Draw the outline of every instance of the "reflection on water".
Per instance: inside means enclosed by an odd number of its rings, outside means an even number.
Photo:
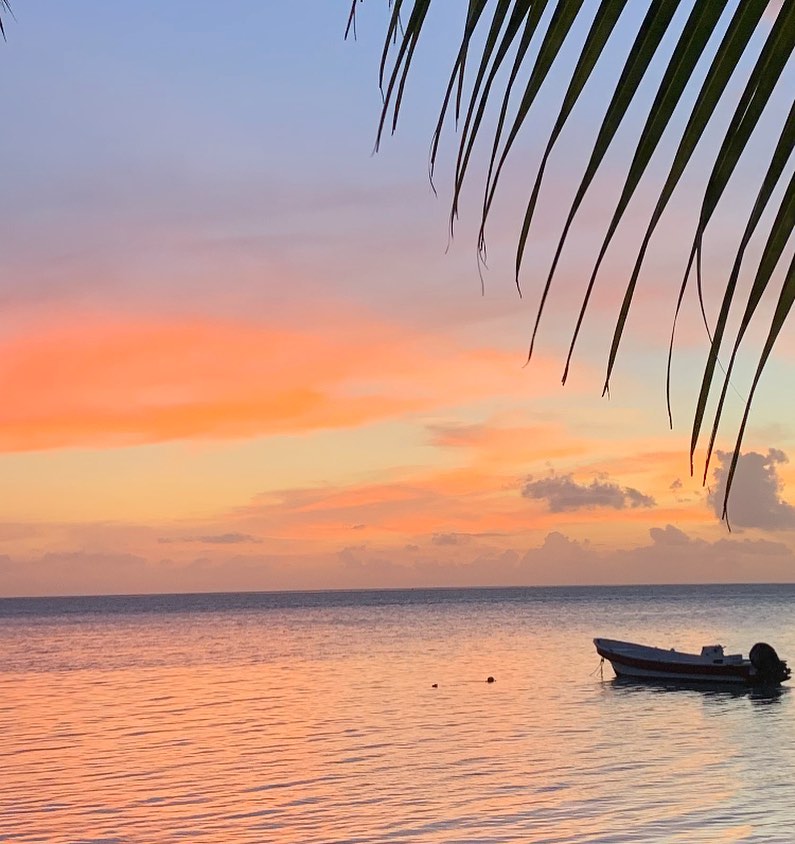
[[[718,700],[744,698],[753,702],[764,703],[778,702],[782,696],[788,694],[791,689],[787,686],[748,686],[743,684],[731,683],[702,682],[696,681],[689,682],[679,679],[671,680],[652,678],[646,680],[624,677],[615,677],[608,683],[619,693],[637,694],[676,693],[701,695],[708,700]]]
[[[606,634],[687,649],[718,639],[738,651],[763,638],[794,659],[795,638],[781,606],[795,591],[754,589],[692,590],[510,590],[312,595],[83,600],[73,604],[0,602],[0,772],[0,841],[25,842],[396,842],[637,842],[792,841],[795,827],[795,730],[790,690],[768,691],[639,685],[599,678],[591,638]]]

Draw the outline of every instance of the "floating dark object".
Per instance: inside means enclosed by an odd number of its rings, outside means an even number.
[[[489,676],[486,681],[488,683],[493,683],[495,682],[495,678],[493,676]]]
[[[434,683],[433,685],[432,683],[432,688],[438,688],[438,683]]]
[[[610,662],[617,676],[641,680],[664,680],[761,685],[776,685],[788,679],[791,673],[785,662],[779,659],[774,649],[766,643],[758,643],[752,647],[748,660],[740,654],[726,655],[721,645],[703,646],[700,654],[693,654],[608,639],[596,638],[594,642],[598,654]]]

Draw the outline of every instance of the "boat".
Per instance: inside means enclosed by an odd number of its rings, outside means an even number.
[[[637,680],[724,683],[752,685],[777,685],[790,678],[791,672],[785,661],[779,659],[774,649],[766,643],[757,643],[751,649],[747,659],[740,654],[725,654],[723,645],[709,645],[702,647],[700,655],[628,642],[596,637],[593,641],[599,655],[610,662],[617,677]]]

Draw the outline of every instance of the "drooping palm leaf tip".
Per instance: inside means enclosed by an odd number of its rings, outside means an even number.
[[[5,40],[6,37],[3,20],[6,15],[11,14],[11,8],[8,0],[0,0],[0,36]]]
[[[706,228],[773,92],[782,86],[782,73],[795,47],[795,0],[784,0],[771,21],[776,4],[765,0],[692,0],[649,0],[598,130],[589,159],[566,220],[543,288],[527,356],[532,355],[540,320],[571,225],[625,115],[653,63],[665,67],[639,137],[619,199],[608,226],[576,320],[562,378],[565,384],[580,328],[605,254],[629,203],[678,105],[691,109],[640,247],[616,319],[602,394],[609,393],[610,380],[647,249],[661,217],[715,111],[728,99],[727,86],[741,62],[751,67],[738,100],[727,103],[733,114],[725,133],[711,151],[712,163],[678,295],[669,349],[666,388],[669,422],[671,418],[670,377],[676,318],[694,269],[702,311],[701,270],[703,242]],[[532,186],[521,226],[515,262],[517,288],[542,181],[552,151],[600,56],[616,47],[610,39],[625,8],[637,5],[626,0],[601,0],[597,8],[580,0],[468,0],[460,44],[442,99],[441,111],[432,138],[429,167],[432,179],[443,127],[450,109],[460,130],[450,216],[452,231],[476,139],[485,133],[483,118],[488,103],[499,102],[499,116],[491,134],[478,241],[478,252],[485,258],[485,229],[504,164],[543,84],[581,15],[589,17],[588,32],[572,69],[555,71],[568,74],[568,84]],[[703,316],[711,343],[694,413],[690,450],[691,473],[728,319],[750,238],[758,230],[765,244],[731,349],[711,427],[703,477],[705,482],[739,346],[781,260],[795,223],[795,176],[784,176],[795,145],[795,108],[793,104],[769,160],[760,161],[760,189],[739,244],[715,325],[711,327]],[[390,14],[378,77],[384,101],[375,143],[377,149],[387,125],[395,132],[411,62],[430,8],[430,0],[389,0]],[[768,334],[761,352],[732,455],[722,515],[727,519],[727,502],[753,398],[764,367],[795,299],[795,258],[786,271]],[[771,224],[759,222],[783,179],[790,178]],[[696,74],[696,66],[708,59],[708,68],[695,99],[682,96]],[[347,29],[355,25],[357,1],[353,0]],[[475,73],[466,74],[471,49]],[[680,5],[687,17],[681,26]]]

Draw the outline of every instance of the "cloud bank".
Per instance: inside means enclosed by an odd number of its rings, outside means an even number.
[[[162,558],[154,554],[112,554],[90,550],[53,553],[27,557],[0,555],[0,596],[39,595],[324,589],[643,584],[775,582],[795,582],[795,552],[784,543],[766,539],[722,538],[712,542],[692,537],[670,524],[649,529],[649,541],[632,547],[605,549],[552,530],[539,544],[529,547],[507,548],[477,541],[438,544],[431,536],[424,542],[397,546],[362,543],[322,554],[279,554],[263,542],[258,553],[236,553],[222,543],[203,548],[200,556]]]

